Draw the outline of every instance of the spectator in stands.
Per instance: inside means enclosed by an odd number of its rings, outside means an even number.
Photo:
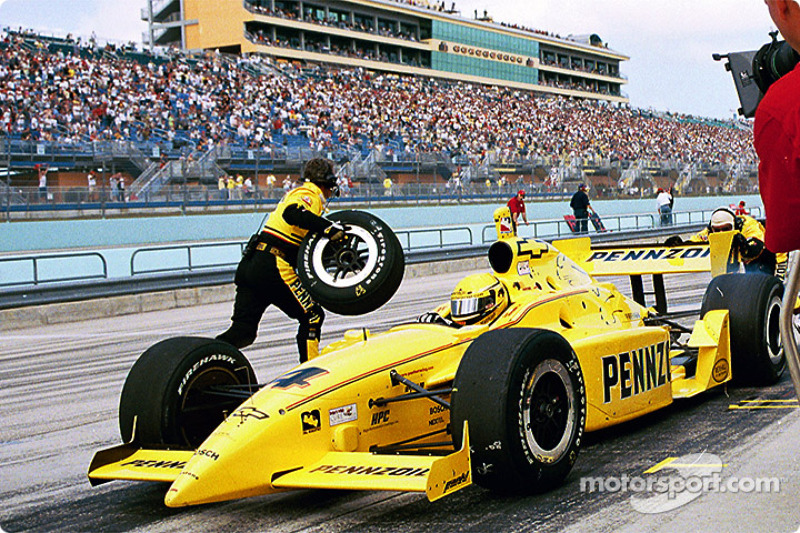
[[[587,192],[587,186],[585,183],[581,183],[571,199],[570,203],[578,228],[578,233],[588,233],[588,223],[589,211],[592,210]]]
[[[531,92],[450,81],[382,75],[366,75],[362,70],[316,70],[312,76],[299,72],[290,77],[274,72],[253,77],[241,64],[224,62],[218,54],[208,54],[190,62],[181,57],[150,63],[102,56],[81,46],[73,53],[23,46],[22,37],[0,52],[0,127],[5,135],[63,142],[115,141],[183,143],[206,147],[227,143],[250,148],[284,150],[284,144],[272,142],[275,135],[301,140],[316,147],[367,150],[390,143],[399,144],[394,153],[442,151],[492,161],[550,157],[560,159],[563,145],[573,147],[577,156],[587,159],[648,160],[671,161],[676,167],[698,161],[725,163],[736,159],[753,164],[756,160],[751,141],[752,129],[746,121],[715,121],[635,109],[596,101],[539,96]]]
[[[512,221],[514,225],[515,233],[517,228],[519,215],[521,215],[524,222],[527,226],[528,222],[526,213],[525,198],[525,190],[520,189],[517,194],[508,201],[507,204],[511,212],[512,217]]]

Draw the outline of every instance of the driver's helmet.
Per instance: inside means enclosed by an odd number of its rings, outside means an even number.
[[[461,280],[451,294],[451,320],[462,325],[483,324],[489,323],[502,313],[507,307],[509,303],[508,291],[496,277],[488,273],[482,273],[468,276]]]

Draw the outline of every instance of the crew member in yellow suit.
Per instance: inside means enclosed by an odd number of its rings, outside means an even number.
[[[690,238],[688,242],[708,242],[709,232],[736,231],[733,241],[734,263],[740,260],[744,264],[746,272],[760,272],[770,275],[774,275],[784,280],[788,259],[787,254],[783,253],[776,254],[766,249],[764,242],[765,230],[762,224],[748,215],[737,215],[730,209],[726,207],[720,207],[713,212],[708,226]],[[679,245],[685,242],[678,236],[669,237],[665,244],[669,246]]]
[[[288,192],[270,215],[262,230],[251,238],[246,248],[235,275],[236,292],[231,327],[217,337],[239,348],[252,344],[257,336],[259,323],[267,307],[272,303],[300,324],[296,339],[301,363],[318,355],[321,328],[324,318],[323,310],[302,285],[295,270],[300,243],[308,232],[321,233],[333,242],[345,238],[347,228],[322,217],[328,199],[334,195],[337,189],[333,163],[327,159],[316,158],[307,162],[303,172],[304,183]]]

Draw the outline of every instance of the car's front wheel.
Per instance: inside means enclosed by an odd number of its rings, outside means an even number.
[[[474,481],[492,490],[535,492],[547,491],[561,484],[570,471],[577,457],[585,424],[587,406],[583,379],[577,357],[568,342],[561,335],[547,330],[514,328],[487,332],[474,341],[464,354],[455,378],[451,412],[451,426],[456,444],[461,442],[464,419],[468,421]]]
[[[701,317],[710,310],[725,309],[729,310],[732,377],[737,383],[747,383],[761,385],[773,383],[779,379],[785,368],[786,362],[780,334],[779,318],[784,287],[779,279],[773,276],[756,273],[736,273],[721,275],[713,278],[706,290],[701,307]]]
[[[257,383],[252,367],[244,355],[232,345],[218,340],[194,337],[177,337],[161,341],[146,350],[133,365],[126,379],[120,399],[119,414],[120,431],[124,442],[134,441],[143,446],[164,445],[192,448],[198,447],[224,419],[243,402],[253,386]]]

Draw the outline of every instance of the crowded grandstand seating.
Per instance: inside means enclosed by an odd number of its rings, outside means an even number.
[[[635,160],[753,164],[756,160],[750,123],[736,120],[722,121],[613,105],[596,101],[541,96],[525,91],[416,77],[402,77],[359,70],[339,70],[293,66],[258,68],[270,60],[263,58],[230,57],[210,52],[201,56],[141,52],[132,47],[102,47],[91,41],[49,38],[20,31],[5,30],[0,43],[0,134],[12,140],[55,141],[66,145],[113,140],[162,146],[164,153],[187,146],[200,151],[222,144],[249,150],[306,147],[322,151],[359,151],[365,154],[374,149],[400,157],[419,152],[444,152],[477,160],[492,156],[502,160],[575,154],[588,159]]]

